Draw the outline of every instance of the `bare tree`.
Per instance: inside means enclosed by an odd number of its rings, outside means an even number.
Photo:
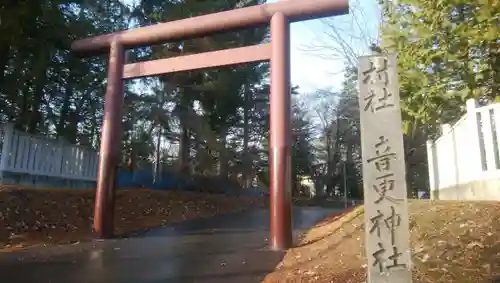
[[[381,22],[380,10],[376,1],[362,0],[354,0],[350,2],[350,8],[349,15],[341,17],[321,19],[322,27],[320,32],[316,34],[316,38],[310,43],[301,48],[303,52],[329,60],[339,60],[343,62],[345,67],[356,67],[358,56],[368,53],[373,46],[376,46],[379,40],[378,35],[378,28]]]
[[[316,121],[317,153],[316,165],[312,169],[315,183],[318,195],[321,195],[323,186],[326,188],[325,193],[332,195],[336,186],[341,183],[342,173],[340,164],[348,161],[352,163],[357,162],[360,156],[359,139],[359,111],[355,93],[347,93],[344,88],[341,92],[332,92],[328,90],[318,90],[313,96],[316,103],[312,105],[310,110],[314,115],[314,120]]]
[[[349,15],[335,19],[329,18],[322,20],[323,29],[321,31],[311,43],[302,47],[302,51],[313,56],[317,56],[326,60],[341,61],[346,69],[356,69],[358,57],[378,50],[379,40],[379,34],[378,30],[382,23],[381,11],[377,1],[358,0],[350,1],[350,11]],[[425,143],[427,132],[426,125],[418,125],[416,121],[405,120],[406,124],[404,137],[405,145],[408,186],[408,195],[411,196],[415,194],[414,189],[426,190],[427,185],[427,169]],[[326,160],[330,160],[328,164],[326,176],[333,179],[331,166],[334,166],[338,159],[336,154],[328,151]],[[324,119],[320,119],[321,123],[325,125],[329,125],[336,120],[330,117],[328,121]],[[334,109],[325,109],[322,111],[328,111],[328,115],[337,115],[338,110]],[[339,142],[335,140],[331,149],[334,152],[339,149],[334,146]],[[327,148],[333,142],[328,140]],[[339,137],[333,135],[333,139],[338,139]]]

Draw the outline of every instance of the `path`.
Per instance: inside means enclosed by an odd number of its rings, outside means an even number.
[[[0,281],[12,283],[64,283],[68,282],[77,283],[123,283],[209,282],[260,282],[268,273],[272,272],[283,256],[282,252],[273,252],[266,249],[269,223],[269,215],[267,209],[219,216],[208,219],[190,221],[150,231],[140,236],[126,239],[118,239],[39,249],[33,249],[17,253],[0,254]],[[294,208],[293,216],[295,233],[305,230],[335,211],[331,209],[311,208]]]

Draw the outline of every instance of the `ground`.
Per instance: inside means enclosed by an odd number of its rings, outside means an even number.
[[[14,251],[29,246],[72,243],[91,239],[91,222],[92,224],[95,190],[59,189],[46,190],[0,186],[0,251]],[[147,229],[185,220],[203,217],[209,217],[217,214],[238,211],[256,207],[264,204],[262,199],[247,197],[228,197],[221,195],[205,194],[177,191],[158,191],[142,189],[119,189],[116,196],[115,230],[117,235],[126,235]]]
[[[500,282],[500,202],[421,201],[410,201],[410,222],[414,283],[467,283]],[[279,282],[305,282],[358,283],[365,282],[366,257],[364,247],[363,207],[356,207],[342,213],[336,213],[303,234],[299,239],[295,248],[289,250],[264,273],[264,283]],[[84,241],[90,238],[94,191],[87,190],[44,190],[4,189],[0,193],[0,242],[4,252],[14,251],[24,246]],[[122,236],[141,229],[146,229],[184,220],[210,216],[224,212],[238,211],[263,205],[264,200],[253,198],[231,198],[222,196],[170,191],[134,190],[119,190],[117,197],[116,232]],[[254,220],[238,221],[239,228],[231,233],[243,233],[240,226],[249,224]],[[232,239],[236,236],[227,231],[222,235]],[[206,235],[202,233],[195,237],[210,237],[216,229]],[[256,250],[255,255],[264,256],[268,254]],[[267,219],[265,210],[259,217]],[[245,245],[239,241],[234,245]],[[254,235],[246,231],[248,237]],[[258,220],[260,225],[268,226]],[[227,256],[223,252],[219,257]]]
[[[414,266],[413,271],[415,283],[438,283],[442,282],[467,283],[496,282],[500,276],[500,202],[410,201],[410,212],[411,240]],[[363,208],[359,207],[343,214],[335,214],[304,234],[299,246],[288,251],[277,269],[266,277],[265,283],[276,282],[307,282],[360,283],[366,280],[365,270],[366,262],[364,248]]]

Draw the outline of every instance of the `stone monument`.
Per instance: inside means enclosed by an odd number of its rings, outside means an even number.
[[[364,56],[359,59],[358,74],[361,129],[361,137],[365,210],[366,248],[368,260],[367,272],[368,278],[368,283],[407,283],[412,282],[411,266],[411,254],[409,242],[409,224],[406,193],[405,168],[401,111],[396,68],[396,54],[379,54],[372,56]]]

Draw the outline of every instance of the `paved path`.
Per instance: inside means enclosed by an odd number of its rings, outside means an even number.
[[[195,220],[153,230],[134,238],[99,241],[39,249],[32,249],[17,253],[0,254],[0,282],[17,283],[118,283],[217,282],[239,283],[248,282],[259,282],[274,269],[283,257],[283,253],[267,250],[267,242],[269,219],[267,210],[254,211],[218,216],[208,219]],[[296,233],[308,228],[336,210],[317,208],[294,208],[294,229]]]

